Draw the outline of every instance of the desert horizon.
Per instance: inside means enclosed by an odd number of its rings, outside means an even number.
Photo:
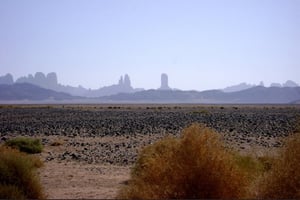
[[[300,199],[300,47],[300,0],[187,0],[25,0],[0,0],[0,199],[253,199]]]

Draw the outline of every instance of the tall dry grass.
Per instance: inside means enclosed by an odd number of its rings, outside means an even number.
[[[128,185],[123,187],[118,194],[118,198],[133,199],[149,199],[206,198],[242,198],[245,193],[247,182],[246,175],[237,166],[232,154],[226,150],[217,133],[210,129],[202,125],[194,124],[183,130],[183,136],[178,139],[169,137],[145,148],[141,153],[131,173],[131,179]]]
[[[35,170],[37,167],[41,167],[42,163],[38,158],[22,153],[17,150],[2,146],[0,149],[0,199],[44,199],[45,197],[43,193],[43,190]]]
[[[260,183],[258,189],[259,187],[258,197],[265,199],[265,198],[272,199],[300,199],[300,134],[298,133],[287,139],[285,145],[281,150],[278,157],[276,159],[269,172],[262,179]]]

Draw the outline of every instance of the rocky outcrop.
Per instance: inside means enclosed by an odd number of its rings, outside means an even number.
[[[93,90],[88,89],[84,88],[81,86],[76,87],[70,86],[65,86],[58,83],[58,79],[56,73],[52,72],[46,75],[41,72],[38,72],[33,76],[30,74],[27,76],[22,77],[18,79],[17,79],[16,83],[29,83],[43,88],[48,89],[54,90],[60,92],[64,92],[72,95],[77,96],[96,97],[107,96],[120,93],[132,93],[137,91],[141,91],[141,89],[134,89],[131,85],[131,83],[130,78],[128,74],[125,74],[124,79],[122,75],[118,83],[110,86],[105,86],[101,88]]]
[[[53,89],[57,88],[58,84],[58,81],[57,76],[55,72],[50,72],[52,73],[48,73],[46,79],[49,81],[47,81],[49,88]]]
[[[168,84],[168,75],[164,73],[162,74],[161,75],[161,85],[159,89],[160,90],[171,90],[171,89]]]
[[[130,78],[128,74],[125,74],[124,79],[122,75],[120,78],[118,84],[110,85],[112,86],[107,86],[94,90],[92,90],[86,93],[85,96],[91,97],[95,97],[108,96],[121,93],[133,93],[139,91],[141,91],[141,89],[134,89],[131,85],[131,83]]]
[[[287,81],[286,82],[282,84],[278,83],[271,83],[270,87],[299,87],[299,86],[296,82],[289,80]]]
[[[237,85],[230,86],[223,89],[223,92],[228,92],[226,93],[232,92],[236,92],[249,89],[252,88],[257,87],[257,85],[253,84],[248,84],[244,82]],[[296,82],[289,80],[282,84],[280,83],[272,83],[271,82],[270,87],[299,87],[299,86]],[[265,87],[264,83],[265,82],[261,81],[258,86],[259,86]]]
[[[131,82],[129,77],[127,73],[126,75],[125,73],[123,86],[126,88],[131,88],[132,90]]]
[[[44,73],[40,72],[37,72],[33,77],[30,73],[27,77],[25,76],[20,78],[16,80],[16,83],[29,83],[37,86],[42,87],[46,89],[56,90],[58,87],[57,77],[56,73],[52,72],[52,73],[47,74],[47,77]]]
[[[300,86],[296,83],[290,80],[287,81],[281,86],[286,87],[298,87]]]
[[[14,83],[13,78],[13,76],[12,75],[8,73],[9,74],[7,74],[4,76],[0,76],[0,84],[3,84],[10,85]]]
[[[253,85],[245,83],[240,83],[240,84],[227,87],[223,89],[223,92],[236,92],[248,89],[256,86],[254,85]],[[263,82],[261,82],[260,85],[263,86]]]

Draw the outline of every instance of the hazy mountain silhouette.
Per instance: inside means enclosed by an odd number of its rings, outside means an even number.
[[[240,84],[227,87],[222,90],[225,92],[235,92],[240,91],[251,88],[257,86],[255,85],[248,84],[244,82],[245,83],[240,83]]]
[[[252,88],[258,86],[264,86],[264,83],[261,81],[259,85],[252,84],[248,84],[244,82],[239,84],[227,87],[222,90],[222,91],[227,92],[236,92]],[[290,80],[289,80],[282,84],[278,83],[271,83],[270,87],[298,87],[300,86],[296,83]]]
[[[7,74],[3,76],[0,76],[0,84],[5,84],[10,85],[14,83],[13,78],[14,77],[10,74]]]
[[[287,80],[289,81],[285,81],[287,82],[283,84],[283,87],[298,87],[300,86],[296,83],[290,80]]]
[[[32,84],[26,83],[17,83],[12,85],[2,84],[0,86],[0,100],[8,101],[13,100],[32,100],[36,101],[47,100],[67,100],[76,99],[79,97],[74,97],[68,94],[47,89],[42,88]]]
[[[300,99],[300,87],[268,87],[268,88],[260,86],[259,86],[245,90],[229,94],[229,100],[234,103],[236,102],[239,103],[272,103],[276,104],[277,103],[289,103],[298,99]]]
[[[170,86],[169,88],[168,79],[168,75],[164,73],[162,74],[161,75],[161,84],[160,88],[157,89],[159,90],[171,90]]]
[[[42,72],[38,72],[34,75],[36,76],[32,76],[31,74],[26,77],[21,77],[16,80],[16,83],[28,83],[41,87],[48,89],[56,90],[58,86],[57,77],[56,73],[53,72],[46,75],[48,76],[45,76]]]
[[[223,90],[209,90],[200,92],[196,91],[188,91],[174,90],[169,87],[167,74],[161,74],[161,86],[156,90],[152,90],[134,89],[131,85],[131,81],[129,75],[121,76],[117,84],[107,86],[94,90],[86,89],[82,87],[65,86],[58,83],[57,75],[53,72],[46,75],[38,71],[34,76],[29,74],[27,77],[22,77],[16,80],[16,84],[14,84],[12,75],[8,74],[0,77],[0,100],[43,100],[47,99],[58,100],[80,100],[84,99],[86,103],[91,102],[95,103],[116,102],[129,102],[136,103],[140,102],[147,103],[231,103],[235,104],[256,103],[266,104],[271,103],[299,103],[300,97],[300,88],[297,83],[289,80],[282,84],[271,84],[272,87],[264,87],[262,82],[257,86],[244,83],[234,86],[228,87]],[[78,96],[90,97],[88,98],[79,98]]]
[[[142,91],[144,89],[137,89],[139,88],[134,89],[131,85],[130,77],[126,74],[125,73],[124,79],[122,75],[118,83],[110,86],[106,86],[95,90],[88,90],[85,94],[84,96],[91,97],[98,97],[111,95],[121,93],[133,93],[138,91]]]
[[[273,83],[269,86],[272,87],[298,87],[300,86],[296,83],[290,80],[286,81],[286,82],[282,84],[278,83]]]
[[[273,83],[273,88],[274,86],[274,84],[278,86],[276,87],[299,87],[299,85],[293,81],[289,80],[287,81],[286,82],[282,84],[278,83]],[[272,87],[272,84],[271,85]]]
[[[16,83],[28,83],[39,86],[40,87],[53,90],[60,92],[64,92],[75,96],[96,97],[111,95],[121,93],[123,92],[128,93],[132,93],[134,92],[144,90],[142,89],[134,89],[131,85],[130,77],[126,74],[123,79],[122,75],[121,77],[118,84],[110,85],[112,86],[107,86],[97,89],[93,90],[87,89],[81,86],[75,87],[62,85],[58,83],[58,79],[56,73],[53,72],[46,75],[41,72],[37,72],[34,76],[30,74],[26,77],[26,76],[20,78],[16,80]]]
[[[267,88],[262,86],[258,86],[241,91],[228,93],[219,90],[210,90],[201,92],[193,91],[172,91],[150,90],[139,92],[132,94],[120,94],[99,98],[104,101],[119,102],[134,102],[157,103],[222,103],[245,104],[280,104],[289,103],[300,99],[300,87],[286,87],[282,88],[276,87],[271,87]]]

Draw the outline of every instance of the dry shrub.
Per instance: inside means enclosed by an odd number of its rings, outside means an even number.
[[[196,198],[242,198],[245,191],[246,182],[246,177],[242,171],[238,168],[231,153],[226,150],[217,133],[210,129],[198,124],[194,124],[183,130],[183,136],[178,139],[169,137],[145,148],[141,153],[131,173],[131,179],[128,184],[121,189],[117,198],[134,199],[157,199]]]
[[[284,199],[300,199],[300,138],[300,134],[298,133],[288,138],[283,149],[282,149],[269,172],[265,176],[262,180],[260,184],[259,197],[261,198]]]
[[[0,147],[0,199],[42,199],[46,197],[43,194],[42,188],[36,173],[35,170],[37,166],[41,166],[41,162],[38,159],[20,152],[18,150],[12,149],[5,147]]]
[[[245,153],[239,154],[241,153],[233,152],[233,154],[234,158],[237,165],[245,174],[247,178],[248,185],[244,194],[243,197],[247,199],[253,199],[254,197],[258,197],[257,193],[259,187],[259,180],[260,182],[262,176],[270,170],[274,162],[274,157],[269,155],[269,151],[266,152],[264,152],[264,155],[257,155],[255,151],[254,155],[253,152],[244,154]]]
[[[26,199],[26,198],[23,193],[23,192],[19,190],[19,188],[13,185],[4,185],[0,184],[0,198],[3,199]]]

